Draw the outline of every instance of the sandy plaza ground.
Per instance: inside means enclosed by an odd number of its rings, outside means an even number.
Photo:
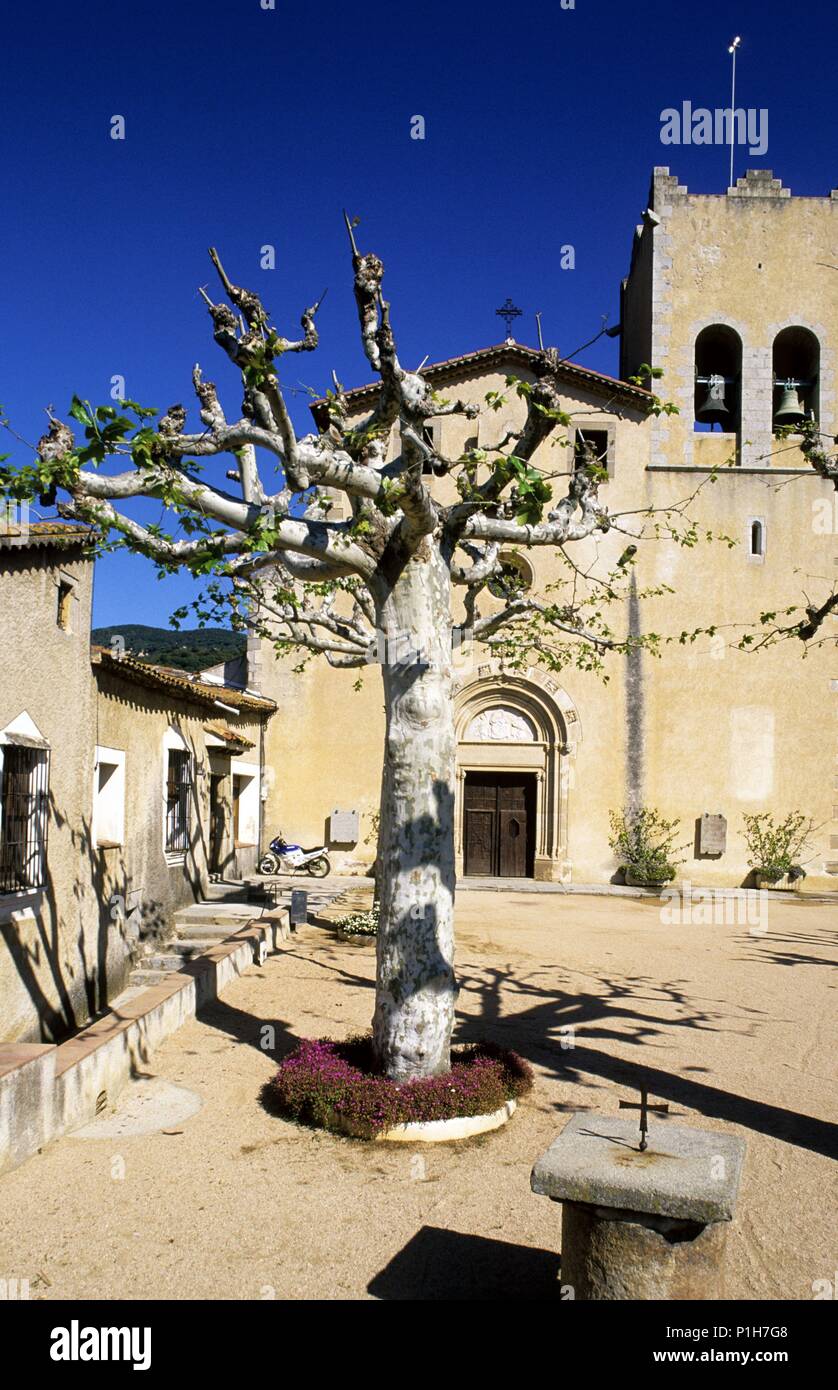
[[[301,1128],[268,1113],[259,1096],[276,1063],[300,1035],[343,1037],[367,1027],[373,1006],[374,948],[310,924],[230,987],[222,999],[167,1040],[141,1077],[86,1134],[62,1138],[0,1181],[0,1269],[30,1282],[31,1297],[46,1299],[559,1298],[560,1207],[530,1193],[530,1168],[575,1109],[613,1114],[645,1078],[652,1099],[668,1102],[673,1121],[740,1133],[748,1142],[743,1184],[729,1244],[728,1297],[812,1300],[813,1282],[836,1277],[836,1171],[835,976],[838,912],[830,903],[771,902],[767,934],[750,935],[747,925],[675,925],[662,921],[659,903],[613,897],[469,892],[457,899],[458,1040],[492,1038],[521,1052],[535,1067],[536,1085],[507,1126],[494,1134],[448,1146],[363,1143]]]

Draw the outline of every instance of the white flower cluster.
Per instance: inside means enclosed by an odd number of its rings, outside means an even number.
[[[336,921],[335,925],[342,934],[348,936],[377,936],[379,924],[379,908],[376,906],[367,911],[351,914]]]

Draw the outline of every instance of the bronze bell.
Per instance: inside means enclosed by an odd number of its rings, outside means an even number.
[[[711,376],[709,380],[709,388],[705,399],[701,406],[697,409],[696,418],[703,423],[712,424],[716,423],[724,424],[730,413],[725,401],[726,385],[725,379],[721,376]]]
[[[802,421],[805,417],[805,413],[801,405],[797,387],[788,383],[783,386],[780,401],[774,416],[774,422],[778,425],[786,425]]]

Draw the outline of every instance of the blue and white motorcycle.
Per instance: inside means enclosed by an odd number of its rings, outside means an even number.
[[[269,851],[262,856],[259,865],[259,872],[265,875],[303,871],[316,878],[326,877],[331,871],[330,862],[324,846],[305,850],[300,845],[288,843],[281,832],[270,843]]]

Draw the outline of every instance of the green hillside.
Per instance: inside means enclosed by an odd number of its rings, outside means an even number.
[[[92,643],[110,648],[114,637],[124,639],[126,652],[153,663],[170,666],[192,672],[241,657],[246,650],[246,634],[215,628],[175,631],[170,629],[138,624],[116,625],[94,628],[91,635]]]

